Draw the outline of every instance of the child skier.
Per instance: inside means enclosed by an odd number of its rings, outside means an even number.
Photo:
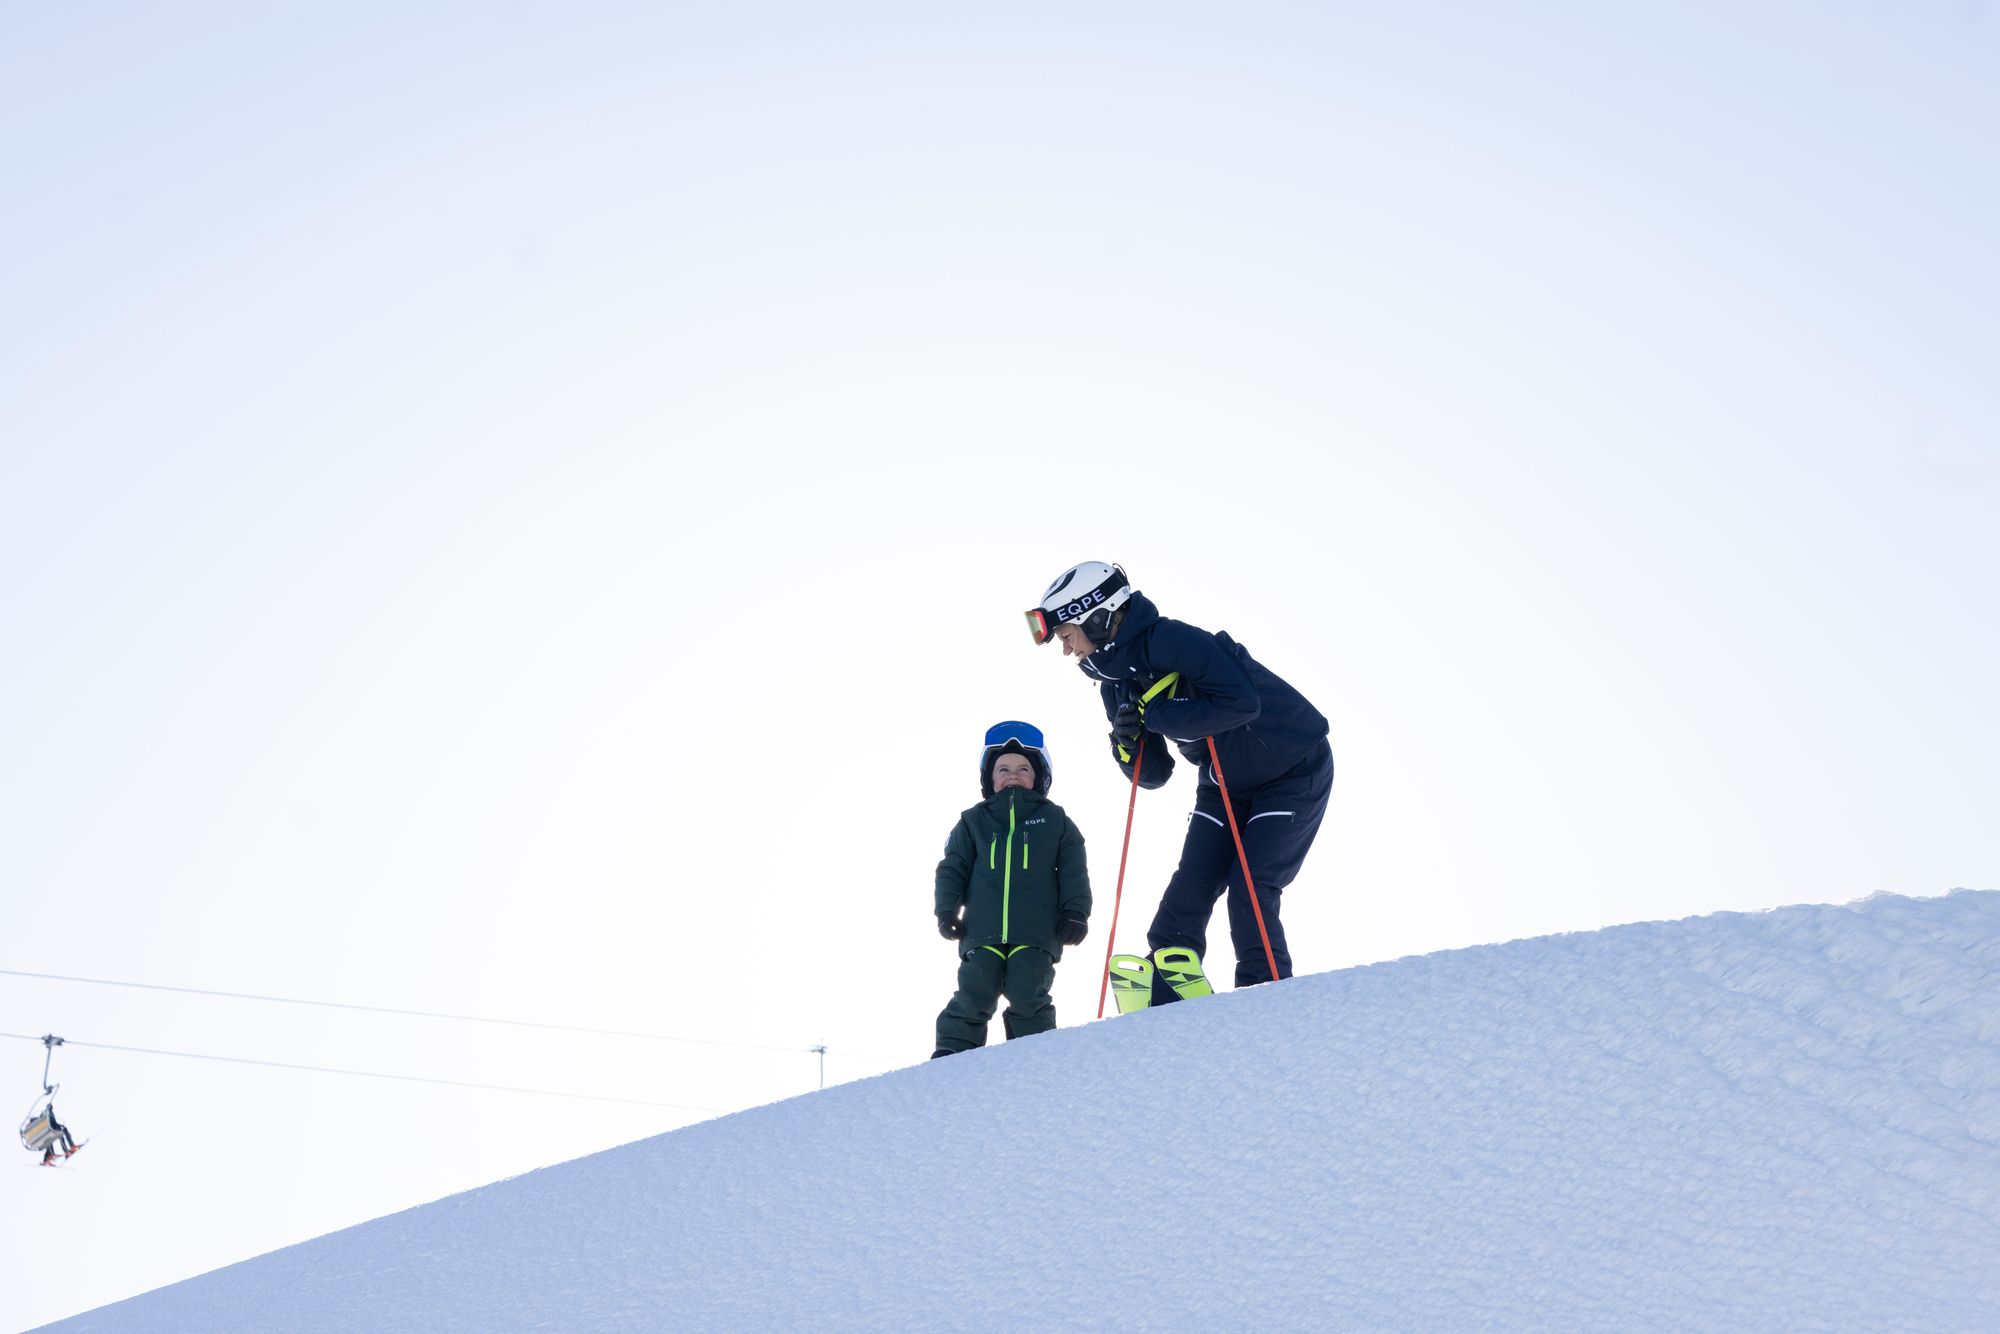
[[[935,909],[940,935],[959,944],[958,990],[937,1018],[934,1058],[984,1046],[989,1022],[1002,996],[1008,1003],[1002,1020],[1007,1039],[1050,1031],[1057,1023],[1050,991],[1062,946],[1082,943],[1091,907],[1083,836],[1061,807],[1047,800],[1053,768],[1040,730],[1013,720],[988,729],[980,758],[981,803],[961,813],[936,870]]]

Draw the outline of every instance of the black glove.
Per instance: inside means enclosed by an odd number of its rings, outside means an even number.
[[[1073,910],[1067,910],[1062,913],[1056,929],[1056,939],[1062,946],[1074,946],[1079,944],[1085,939],[1088,930],[1087,921],[1084,915]]]
[[[937,921],[939,933],[943,938],[951,940],[962,939],[966,933],[964,924],[956,914],[938,914]]]
[[[1138,705],[1132,701],[1128,700],[1121,703],[1113,717],[1110,738],[1114,751],[1123,763],[1129,763],[1132,756],[1136,755],[1144,729]]]

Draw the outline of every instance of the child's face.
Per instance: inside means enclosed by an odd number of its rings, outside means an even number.
[[[1080,659],[1087,657],[1094,652],[1097,646],[1089,639],[1080,626],[1074,623],[1064,623],[1057,627],[1056,634],[1063,644],[1065,656],[1074,656]]]
[[[1001,755],[993,767],[993,786],[996,793],[1011,788],[1033,789],[1034,777],[1032,765],[1026,756],[1010,753]]]

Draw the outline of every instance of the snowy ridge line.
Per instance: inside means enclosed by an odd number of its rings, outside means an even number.
[[[466,1089],[641,1106],[724,1115],[735,1109],[700,1106],[652,1100],[456,1080],[241,1057],[120,1045],[65,1038],[64,1045],[97,1050],[201,1060],[288,1070],[389,1080]],[[43,1038],[20,1034],[0,1032],[0,1039],[21,1039],[41,1043]]]
[[[0,968],[0,976],[88,985],[148,990],[207,997],[344,1010],[386,1015],[483,1024],[608,1037],[713,1046],[789,1054],[810,1054],[823,1049],[823,1044],[787,1046],[565,1024],[390,1007],[353,1003],[55,974]],[[888,1061],[894,1058],[827,1047],[823,1050],[851,1058]]]
[[[993,1046],[720,1118],[458,1194],[51,1325],[65,1334],[490,1334],[497,1330],[603,1334],[808,1329],[824,1334],[990,1334],[999,1301],[1012,1328],[1123,1331],[1164,1311],[1175,1328],[1406,1331],[1993,1331],[2000,1323],[2000,892],[1964,891],[1646,923],[1455,950],[1294,979]]]

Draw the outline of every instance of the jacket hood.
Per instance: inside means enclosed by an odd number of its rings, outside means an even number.
[[[1052,762],[1046,748],[1026,745],[1014,738],[1001,745],[988,746],[983,750],[980,763],[980,787],[982,799],[995,795],[993,768],[1001,756],[1012,753],[1029,760],[1035,779],[1033,790],[1046,797],[1052,785]]]

